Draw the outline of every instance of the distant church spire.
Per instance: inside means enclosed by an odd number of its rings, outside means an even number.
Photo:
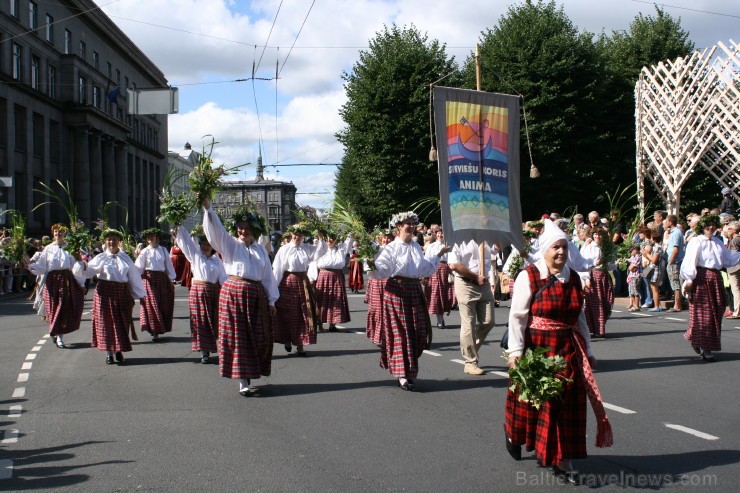
[[[257,173],[256,177],[256,181],[263,181],[264,179],[263,173],[264,169],[262,162],[261,149],[260,151],[257,160],[257,165],[256,169]]]

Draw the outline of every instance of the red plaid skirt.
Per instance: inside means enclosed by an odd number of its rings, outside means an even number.
[[[698,267],[696,276],[692,284],[689,308],[689,319],[688,328],[683,337],[693,345],[710,351],[721,351],[721,325],[725,304],[723,279],[720,271]]]
[[[76,281],[71,271],[66,270],[56,270],[48,272],[42,294],[45,307],[45,312],[52,336],[67,334],[79,330],[84,304],[84,289]]]
[[[200,282],[195,282],[189,292],[190,325],[192,341],[192,351],[202,351],[217,352],[217,346],[216,342],[218,335],[219,303],[220,285]]]
[[[585,293],[585,307],[584,311],[588,327],[591,334],[604,335],[606,322],[610,318],[614,301],[613,284],[610,275],[606,272],[598,270],[593,270],[591,274],[591,288],[590,292]]]
[[[183,273],[181,281],[181,285],[190,288],[192,283],[192,268],[190,262],[186,259]]]
[[[314,297],[313,288],[308,281],[306,273],[299,273],[285,272],[279,286],[280,297],[275,304],[277,314],[272,320],[272,328],[274,343],[300,345],[304,346],[316,343],[316,334],[321,324],[320,318]]]
[[[171,262],[172,262],[176,277],[175,276],[175,281],[181,281],[185,268],[187,261],[186,257],[178,247],[173,246],[171,250]]]
[[[219,361],[220,373],[222,377],[237,379],[253,379],[271,375],[272,341],[267,295],[261,283],[231,276],[221,289],[219,301],[220,310],[218,319],[220,340]]]
[[[386,278],[371,278],[368,283],[364,302],[368,304],[366,323],[366,335],[375,345],[381,345],[382,329],[382,310],[384,286],[387,280]]]
[[[403,377],[414,379],[418,374],[418,359],[431,341],[431,325],[423,293],[419,280],[395,277],[387,279],[383,293],[383,299],[381,313],[383,334],[381,340],[381,353],[380,366],[388,371],[395,377]]]
[[[119,352],[128,352],[132,350],[131,342],[129,336],[129,330],[132,318],[132,310],[134,301],[129,292],[127,284],[102,280],[98,280],[93,301],[92,316],[92,340],[91,347],[96,347],[102,351]]]
[[[350,289],[358,291],[364,289],[363,270],[363,265],[361,261],[357,261],[351,260],[349,266],[348,281]]]
[[[344,273],[340,270],[333,270],[320,269],[315,287],[316,301],[319,308],[322,323],[344,323],[350,321],[348,301],[346,291]]]
[[[441,314],[445,313],[449,314],[455,302],[454,288],[454,284],[449,282],[448,277],[452,272],[450,268],[446,262],[439,262],[437,269],[433,275],[429,277],[428,287],[425,291],[427,305],[430,314]]]
[[[174,288],[166,273],[162,271],[151,271],[147,270],[142,275],[142,282],[147,294],[144,300],[140,305],[140,319],[141,331],[148,331],[153,334],[161,334],[172,331],[174,308]]]
[[[573,379],[572,383],[566,385],[561,399],[556,398],[545,403],[539,411],[527,403],[520,402],[517,394],[509,390],[507,395],[505,421],[506,433],[514,444],[525,445],[528,451],[532,450],[542,466],[552,466],[565,459],[578,459],[587,457],[586,440],[586,392],[580,370],[574,358],[578,358],[571,329],[551,330],[539,330],[528,328],[525,333],[525,347],[550,347],[549,355],[562,355],[566,360],[567,366],[563,376]]]

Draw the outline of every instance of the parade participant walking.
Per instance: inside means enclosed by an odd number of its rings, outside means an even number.
[[[129,329],[133,332],[132,313],[134,299],[143,300],[147,294],[142,282],[141,273],[129,256],[119,248],[124,235],[117,230],[107,229],[103,233],[106,249],[83,266],[83,271],[78,274],[88,278],[96,276],[98,280],[93,301],[92,316],[92,341],[91,346],[107,353],[106,364],[113,364],[114,360],[119,364],[124,364],[123,352],[132,351]]]
[[[581,249],[581,255],[586,262],[593,262],[593,267],[590,278],[591,288],[586,294],[585,301],[585,316],[591,334],[595,337],[605,338],[605,323],[610,318],[614,301],[613,284],[609,272],[615,268],[614,264],[607,263],[603,257],[603,247],[605,241],[609,241],[607,231],[602,228],[598,228],[593,231],[593,241]]]
[[[724,307],[724,287],[720,269],[736,266],[740,263],[740,252],[732,252],[723,245],[722,241],[714,236],[721,224],[718,215],[709,214],[701,218],[696,228],[697,235],[691,239],[686,247],[685,255],[680,270],[681,276],[684,280],[683,291],[689,300],[689,324],[684,336],[696,353],[701,355],[705,361],[715,361],[714,351],[721,351],[721,329]]]
[[[425,292],[427,306],[430,314],[436,315],[437,323],[437,328],[442,329],[446,328],[444,320],[444,314],[449,314],[455,303],[455,289],[449,278],[452,273],[452,271],[448,263],[448,254],[444,254],[440,257],[436,271],[428,278],[428,286]],[[437,229],[435,233],[435,242],[432,242],[425,254],[426,258],[436,256],[441,249],[445,247],[443,229]]]
[[[173,244],[170,250],[170,256],[173,266],[175,273],[175,282],[183,284],[183,278],[185,271],[187,261],[186,257],[181,249],[176,243],[176,234],[177,233],[173,232],[172,237]]]
[[[486,244],[484,248],[483,269],[481,273],[480,246],[472,240],[467,243],[455,244],[449,256],[449,267],[455,274],[454,289],[459,308],[461,325],[460,334],[460,347],[462,355],[465,361],[464,372],[473,375],[482,375],[487,373],[479,367],[479,351],[487,336],[494,325],[494,295],[485,273],[490,272],[492,255],[491,248]]]
[[[56,345],[61,348],[65,347],[63,335],[79,330],[84,304],[84,277],[75,277],[72,272],[77,260],[64,249],[68,228],[60,224],[56,224],[50,227],[54,242],[46,246],[40,254],[33,256],[37,259],[28,265],[28,270],[36,275],[44,277],[42,292],[46,320],[49,325],[50,334]]]
[[[382,310],[382,328],[384,332],[381,341],[381,355],[380,366],[388,370],[397,379],[402,390],[414,390],[419,368],[418,359],[431,342],[431,326],[420,281],[420,278],[429,276],[435,272],[439,258],[450,250],[445,246],[433,257],[426,259],[419,245],[414,239],[414,230],[419,221],[418,216],[412,211],[395,214],[391,220],[391,225],[397,228],[398,236],[384,248],[374,263],[379,277],[388,278],[384,288]]]
[[[309,263],[315,259],[318,247],[303,243],[304,236],[310,233],[305,225],[300,223],[288,227],[287,231],[292,235],[290,241],[279,249],[273,262],[273,276],[279,288],[280,296],[275,305],[277,313],[273,320],[272,327],[274,342],[283,344],[287,352],[291,352],[294,344],[299,356],[307,356],[305,346],[317,343],[317,331],[321,329],[321,317],[318,310],[313,286],[310,285],[307,274]]]
[[[336,324],[350,322],[348,299],[346,293],[345,278],[343,270],[352,241],[351,237],[347,238],[343,244],[336,244],[337,233],[328,230],[325,241],[321,240],[315,253],[316,265],[319,271],[315,287],[316,301],[320,312],[321,322],[328,325],[329,332],[337,332]]]
[[[134,263],[142,273],[142,279],[147,295],[140,307],[140,319],[141,331],[150,333],[154,341],[157,341],[160,335],[172,331],[174,308],[174,282],[176,274],[169,254],[165,248],[159,244],[162,231],[157,228],[151,228],[142,232],[142,237],[147,241],[147,246],[141,250]]]
[[[192,342],[192,351],[199,351],[201,355],[201,364],[209,363],[210,354],[217,351],[219,304],[219,297],[221,288],[228,278],[221,260],[204,234],[198,237],[199,247],[196,247],[195,243],[184,227],[178,226],[176,233],[176,240],[177,246],[191,266],[193,273],[189,295],[190,325]]]
[[[353,242],[352,248],[352,252],[350,256],[350,264],[348,275],[348,283],[352,293],[357,293],[363,289],[364,289],[363,268],[363,263],[361,259],[358,259],[359,255],[357,249],[358,245],[357,242]]]
[[[203,203],[204,211],[203,226],[206,239],[223,257],[223,265],[228,278],[221,288],[218,305],[220,309],[218,319],[220,345],[219,356],[219,368],[221,377],[239,380],[239,393],[246,396],[256,391],[251,381],[271,374],[272,342],[271,322],[275,314],[275,304],[279,295],[272,273],[269,256],[265,248],[257,243],[258,236],[266,233],[264,218],[244,205],[237,208],[233,216],[235,237],[227,232],[214,210],[210,208],[210,202],[206,199]],[[191,291],[197,288],[194,282]]]
[[[383,332],[382,327],[382,319],[383,291],[388,278],[380,277],[377,272],[372,266],[373,262],[365,262],[368,275],[368,284],[364,301],[368,306],[366,320],[366,336],[376,345],[380,346]],[[379,249],[375,256],[374,261],[388,244],[393,241],[394,237],[390,230],[385,230],[376,238],[379,245]]]
[[[596,447],[612,446],[612,432],[592,371],[596,361],[591,351],[589,332],[582,310],[583,296],[580,279],[573,270],[567,268],[567,235],[552,225],[546,225],[546,230],[540,242],[543,255],[534,265],[530,265],[517,279],[509,317],[509,335],[508,366],[513,368],[527,348],[547,347],[549,356],[559,355],[565,358],[566,364],[563,377],[572,379],[559,397],[547,401],[539,410],[528,403],[520,401],[518,393],[508,390],[505,418],[506,448],[514,459],[521,460],[521,446],[525,444],[527,451],[532,450],[541,466],[552,467],[555,474],[569,481],[575,481],[571,460],[586,458],[586,396],[588,396],[597,419]]]

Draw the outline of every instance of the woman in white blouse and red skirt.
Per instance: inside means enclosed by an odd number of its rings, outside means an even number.
[[[430,314],[436,315],[437,328],[445,329],[444,314],[449,314],[455,303],[454,285],[448,280],[452,272],[447,261],[447,254],[443,254],[440,258],[435,272],[429,277],[428,286],[425,292],[428,309]],[[426,255],[428,257],[435,255],[445,246],[443,232],[441,229],[436,232],[436,241],[429,246]]]
[[[195,242],[183,227],[179,226],[176,231],[176,245],[192,268],[192,286],[189,292],[190,323],[192,343],[192,351],[199,351],[201,355],[201,364],[209,364],[210,354],[217,351],[219,303],[220,290],[227,278],[222,261],[203,233],[198,238],[199,246],[196,247]]]
[[[317,305],[319,309],[322,323],[329,324],[328,328],[329,332],[337,332],[336,324],[350,322],[350,316],[343,269],[345,265],[348,252],[352,243],[352,239],[348,237],[344,243],[340,244],[336,242],[337,233],[330,231],[326,233],[326,242],[320,241],[316,254],[316,265],[319,270],[315,288]]]
[[[683,291],[689,300],[689,325],[684,337],[691,345],[694,351],[706,361],[715,362],[714,351],[721,351],[721,326],[725,304],[723,280],[720,269],[734,266],[740,263],[740,252],[732,252],[714,234],[722,226],[718,215],[706,215],[701,218],[695,229],[696,235],[688,242],[680,271],[681,278],[685,279]]]
[[[176,276],[169,252],[158,243],[163,233],[157,228],[151,228],[142,232],[142,236],[149,244],[141,250],[135,262],[142,274],[142,279],[147,295],[140,307],[140,319],[141,331],[150,333],[154,341],[158,340],[160,335],[172,331],[174,308],[174,281]]]
[[[364,301],[368,306],[366,320],[366,336],[377,346],[381,346],[382,330],[382,316],[383,294],[384,288],[387,278],[380,277],[374,267],[374,263],[366,261],[365,268],[368,273],[368,282]],[[377,259],[382,251],[394,238],[393,234],[391,230],[385,230],[376,238],[379,245],[379,249],[373,260]]]

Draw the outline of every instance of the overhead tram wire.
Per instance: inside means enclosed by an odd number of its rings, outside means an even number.
[[[666,7],[681,10],[685,10],[700,13],[702,13],[720,16],[740,19],[740,15],[729,14],[711,11],[679,6],[662,3],[657,3],[653,1],[639,0],[629,0],[636,3],[640,3],[659,6],[662,7]]]
[[[313,1],[309,9],[293,42],[284,61],[282,66],[277,74],[279,76],[283,69],[297,41],[308,18],[315,3],[315,0]]]
[[[277,11],[274,18],[264,46],[255,70],[254,71],[258,70],[265,51],[273,30],[275,26],[277,19],[283,3],[283,0],[281,0]]]

